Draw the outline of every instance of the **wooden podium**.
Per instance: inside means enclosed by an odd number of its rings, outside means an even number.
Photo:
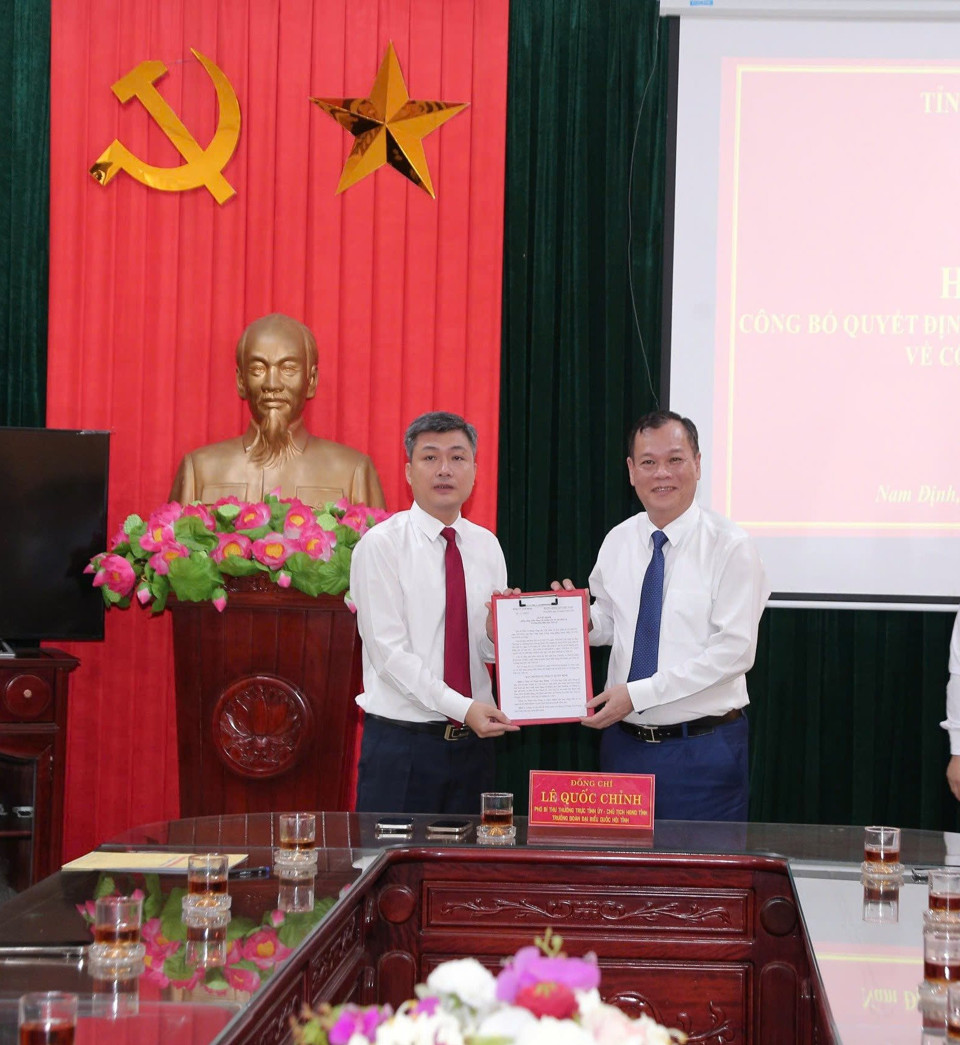
[[[209,603],[171,602],[173,617],[181,817],[284,810],[345,810],[351,807],[353,775],[352,770],[360,713],[353,699],[362,689],[360,643],[355,618],[339,596],[310,597],[292,589],[283,590],[252,577],[249,589],[231,592],[226,609],[221,614]]]

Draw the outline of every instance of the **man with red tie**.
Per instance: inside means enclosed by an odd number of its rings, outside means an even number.
[[[491,738],[519,729],[495,706],[487,663],[494,659],[487,606],[493,594],[506,590],[506,565],[495,534],[466,520],[459,511],[473,489],[476,473],[477,430],[458,415],[435,411],[414,419],[405,434],[406,475],[415,503],[368,531],[355,548],[351,568],[351,592],[363,645],[363,691],[356,700],[365,713],[358,777],[357,811],[370,812],[477,813],[481,793],[494,787],[495,756]]]

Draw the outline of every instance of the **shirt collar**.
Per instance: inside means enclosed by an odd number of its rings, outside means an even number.
[[[441,532],[447,525],[425,511],[414,500],[410,509],[411,519],[417,527],[429,540],[434,541],[439,537]],[[452,525],[454,529],[459,530],[463,516],[459,514],[457,518]]]
[[[693,531],[699,522],[701,510],[695,500],[686,511],[670,523],[663,527],[663,531],[667,536],[669,544],[675,547],[681,544],[689,533]],[[642,528],[645,548],[650,546],[652,534],[657,530],[645,512],[642,517],[643,523]]]

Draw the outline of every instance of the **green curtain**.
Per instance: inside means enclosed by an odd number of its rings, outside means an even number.
[[[666,41],[655,0],[511,0],[504,271],[499,530],[512,583],[534,591],[565,575],[584,585],[604,533],[639,506],[626,478],[624,437],[633,420],[654,405],[631,307],[628,277],[633,277],[640,333],[651,359],[653,387],[659,389],[661,286],[666,129]],[[943,778],[949,751],[942,719],[952,614],[768,609],[762,622],[756,664],[747,681],[751,695],[751,815],[754,820],[825,823],[891,822],[905,826],[955,829],[960,816]],[[500,785],[513,790],[525,809],[528,769],[596,769],[596,735],[578,726],[529,727],[498,742]],[[602,688],[606,663],[594,660],[595,687]]]
[[[538,591],[564,575],[584,586],[603,533],[637,507],[627,479],[625,436],[634,417],[652,407],[659,377],[661,253],[665,160],[666,40],[659,35],[657,3],[648,0],[511,0],[508,93],[498,532],[506,554],[511,584]],[[526,804],[528,768],[595,768],[598,736],[576,725],[527,728],[498,742],[500,780]],[[605,677],[605,658],[594,659],[598,690]],[[631,279],[636,291],[636,322],[630,296]]]
[[[0,425],[44,425],[45,414],[48,262],[50,4],[36,0],[0,0],[0,148],[4,153],[0,167],[0,316]]]

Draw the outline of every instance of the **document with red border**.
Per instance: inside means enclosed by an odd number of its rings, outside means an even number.
[[[512,721],[520,725],[575,721],[594,712],[585,706],[593,695],[588,641],[589,617],[589,592],[585,589],[494,595],[492,602],[499,705]]]

